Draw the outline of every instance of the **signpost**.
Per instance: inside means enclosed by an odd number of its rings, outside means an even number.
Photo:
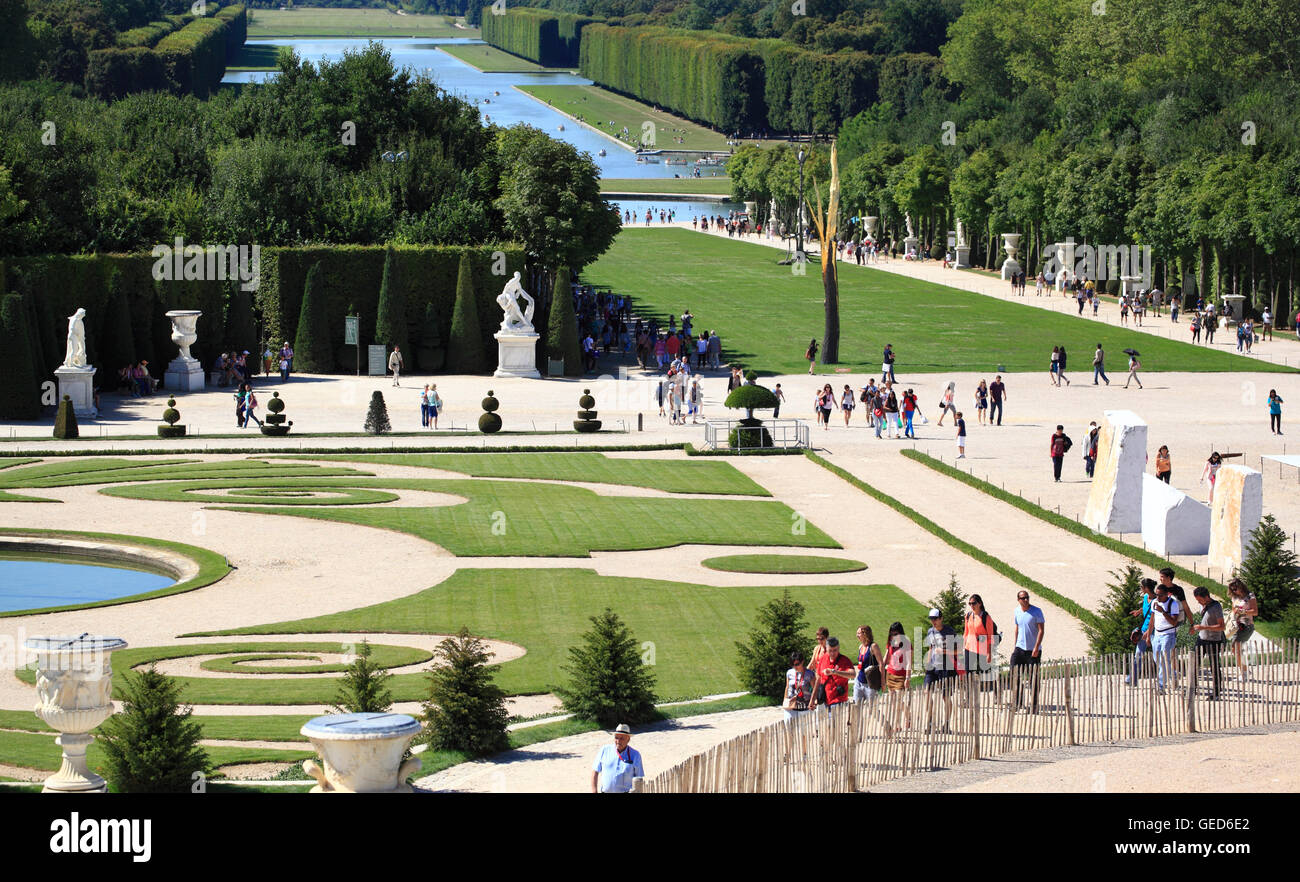
[[[387,354],[385,345],[373,345],[368,346],[368,376],[384,376],[387,372],[386,358]]]
[[[345,345],[352,345],[356,347],[356,370],[358,377],[360,374],[359,322],[359,316],[345,316]]]

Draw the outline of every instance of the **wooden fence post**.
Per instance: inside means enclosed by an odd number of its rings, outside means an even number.
[[[1187,682],[1187,703],[1186,712],[1188,733],[1196,732],[1195,698],[1199,679],[1200,653],[1193,646],[1189,651],[1189,658]]]
[[[1075,728],[1071,686],[1072,674],[1072,665],[1068,663],[1064,666],[1064,697],[1068,742],[1072,746],[1077,744],[1075,733]]]

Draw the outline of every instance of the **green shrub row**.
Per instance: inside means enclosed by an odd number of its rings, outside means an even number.
[[[999,573],[1018,585],[1049,600],[1087,625],[1097,626],[1101,622],[1096,614],[1070,599],[953,534],[898,500],[870,485],[811,451],[804,451],[808,458],[904,516],[952,547]]]
[[[774,41],[762,41],[764,64],[764,97],[767,109],[767,123],[771,130],[828,134],[836,133],[842,123],[876,103],[879,66],[876,57],[860,52],[829,55]]]
[[[583,28],[598,19],[534,8],[511,8],[501,15],[494,14],[491,7],[485,7],[482,16],[482,39],[489,44],[547,67],[577,67],[579,60],[579,45]]]
[[[190,16],[184,15],[170,15],[146,25],[121,32],[117,35],[116,44],[119,48],[133,48],[138,47],[151,48],[165,36],[185,26],[186,23],[192,20]]]
[[[473,452],[505,453],[606,452],[642,452],[672,450],[680,450],[690,445],[680,443],[635,445],[577,445],[560,447],[553,445],[514,445],[498,447],[472,448]],[[292,456],[282,457],[291,459],[310,454],[374,454],[378,450],[385,454],[420,453],[463,453],[472,450],[464,446],[416,446],[375,448],[371,447],[294,447]],[[142,456],[158,456],[158,448],[129,450],[101,448],[90,448],[83,450],[72,449],[28,451],[0,451],[0,458],[111,456],[119,457]],[[166,452],[168,456],[207,454],[226,455],[283,454],[283,448],[242,448],[167,448]]]
[[[159,22],[132,32],[131,40],[141,42],[89,52],[85,81],[86,91],[97,98],[112,99],[141,91],[162,91],[206,97],[215,91],[224,75],[228,55],[244,43],[247,31],[247,14],[244,5],[236,4],[221,9],[214,15],[192,19],[183,27],[165,33],[162,28],[172,22]],[[146,42],[156,36],[156,44]]]

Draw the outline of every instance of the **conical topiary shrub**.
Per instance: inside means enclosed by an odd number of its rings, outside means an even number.
[[[186,426],[177,424],[180,418],[180,412],[175,408],[176,403],[174,398],[169,398],[162,418],[165,424],[157,427],[158,436],[165,438],[171,438],[182,437],[186,435]]]
[[[494,396],[493,390],[489,390],[488,395],[481,401],[484,412],[479,418],[478,425],[480,431],[488,434],[498,432],[502,426],[502,419],[495,413],[499,407],[499,402]]]
[[[487,357],[484,351],[484,339],[480,329],[477,300],[473,283],[472,268],[467,254],[462,254],[459,267],[452,321],[447,347],[446,366],[448,371],[454,373],[483,373],[487,368]]]
[[[382,392],[376,389],[372,394],[364,427],[366,433],[374,435],[384,434],[391,431],[391,425]]]
[[[265,435],[272,436],[284,436],[288,434],[292,425],[292,421],[287,422],[284,414],[285,404],[276,391],[272,393],[272,397],[267,403],[267,413],[260,431]]]
[[[546,343],[548,360],[564,361],[564,376],[579,377],[583,374],[581,350],[577,322],[572,300],[571,273],[567,267],[560,267],[555,274]]]
[[[58,406],[52,437],[60,439],[79,438],[79,433],[77,419],[70,396],[64,395]]]
[[[584,389],[584,394],[580,397],[579,402],[581,408],[578,412],[579,419],[574,421],[574,427],[577,432],[584,433],[594,433],[600,430],[601,422],[596,419],[597,411],[592,409],[595,405],[595,400],[591,395],[589,389]]]

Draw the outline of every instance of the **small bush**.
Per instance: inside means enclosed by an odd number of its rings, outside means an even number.
[[[1130,611],[1141,608],[1143,596],[1140,586],[1142,572],[1136,564],[1130,563],[1121,571],[1112,571],[1114,581],[1109,584],[1107,594],[1098,610],[1098,620],[1095,624],[1084,620],[1083,628],[1089,642],[1090,652],[1096,655],[1132,652],[1130,634],[1134,628],[1140,626],[1140,620],[1130,615]]]
[[[208,756],[199,744],[202,734],[199,724],[191,718],[192,708],[181,709],[179,700],[180,688],[176,681],[151,667],[137,674],[127,674],[123,689],[122,710],[108,719],[101,727],[96,737],[104,751],[107,776],[116,791],[122,793],[191,793],[195,772],[206,774],[211,770]]]
[[[1266,514],[1251,534],[1238,575],[1257,600],[1260,617],[1268,622],[1278,619],[1300,599],[1300,566],[1295,553],[1286,547],[1289,539],[1271,514]]]
[[[64,439],[79,438],[79,431],[75,411],[69,395],[64,395],[58,406],[53,433],[53,438]]]
[[[499,407],[499,401],[494,396],[493,390],[489,390],[487,396],[480,402],[484,412],[478,419],[478,427],[480,431],[489,434],[497,432],[502,428],[502,420],[495,412]]]
[[[958,630],[960,625],[964,620],[964,615],[966,611],[968,594],[961,587],[954,572],[950,572],[950,580],[948,586],[939,592],[937,596],[928,601],[927,614],[930,608],[935,608],[940,611],[943,624]],[[931,626],[927,615],[923,627],[927,629]]]
[[[754,628],[749,633],[747,641],[735,643],[740,657],[740,680],[751,693],[774,699],[782,698],[791,655],[795,651],[802,653],[805,659],[809,658],[811,642],[806,635],[807,629],[803,605],[794,599],[787,588],[782,595],[759,608]]]
[[[584,394],[579,398],[580,409],[577,413],[579,419],[573,422],[575,430],[581,433],[590,433],[599,432],[602,423],[597,418],[597,411],[593,410],[596,402],[589,389],[584,389]]]
[[[456,636],[447,638],[439,644],[436,656],[447,664],[431,669],[429,699],[425,706],[425,716],[431,749],[460,750],[475,756],[481,756],[505,750],[509,745],[507,728],[509,717],[504,692],[493,682],[494,672],[489,666],[490,656],[484,643],[471,635],[467,627],[462,627]]]
[[[357,650],[357,655],[341,679],[331,710],[336,713],[358,713],[371,712],[382,713],[390,710],[393,702],[391,692],[387,684],[393,675],[370,661],[373,651],[368,641],[363,639]]]
[[[372,394],[364,427],[364,431],[369,434],[376,435],[387,433],[392,429],[383,395],[380,390],[375,390]]]
[[[640,645],[620,617],[608,608],[601,615],[589,617],[594,627],[582,635],[580,644],[569,649],[570,662],[562,668],[570,677],[568,685],[554,689],[562,700],[564,709],[579,719],[594,721],[606,729],[621,723],[634,723],[647,721],[655,717],[654,673],[642,660]]]

